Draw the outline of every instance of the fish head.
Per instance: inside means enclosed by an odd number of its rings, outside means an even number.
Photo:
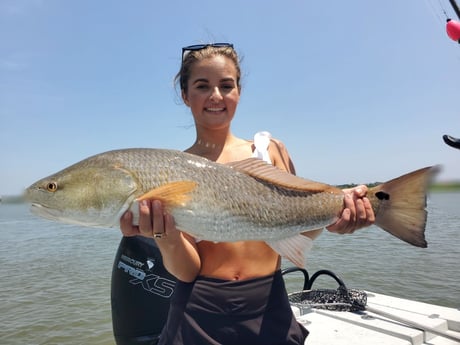
[[[93,166],[89,162],[83,161],[52,175],[51,175],[36,182],[26,189],[25,194],[26,200],[31,203],[31,212],[46,219],[67,223],[93,227],[110,227],[118,225],[120,217],[129,207],[135,198],[138,187],[136,179],[130,171],[118,166]]]

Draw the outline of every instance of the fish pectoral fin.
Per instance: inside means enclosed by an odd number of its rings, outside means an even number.
[[[185,205],[188,200],[190,200],[190,196],[189,193],[193,191],[196,187],[197,183],[193,181],[184,180],[186,181],[181,181],[171,182],[151,190],[136,199],[137,201],[148,200],[158,200],[162,202],[166,208]]]
[[[306,255],[311,249],[313,245],[313,240],[309,237],[300,234],[294,236],[275,241],[265,241],[269,246],[279,254],[289,260],[298,267],[305,268]]]
[[[256,158],[249,158],[241,161],[226,163],[226,165],[240,172],[258,179],[283,188],[297,191],[315,193],[325,192],[342,193],[341,190],[330,185],[310,180],[296,176],[271,165],[260,159]]]

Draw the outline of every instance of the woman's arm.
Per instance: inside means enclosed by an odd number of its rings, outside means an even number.
[[[284,144],[280,141],[276,139],[272,138],[270,141],[268,152],[269,150],[270,157],[272,164],[280,169],[290,173],[294,175],[296,174],[294,165],[290,156]]]

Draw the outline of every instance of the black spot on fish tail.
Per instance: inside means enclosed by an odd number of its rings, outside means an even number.
[[[375,196],[380,200],[388,200],[390,199],[390,195],[387,193],[382,191],[378,191],[380,192],[375,193]]]

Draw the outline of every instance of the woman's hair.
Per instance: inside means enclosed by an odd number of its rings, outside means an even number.
[[[228,58],[234,63],[236,70],[237,76],[237,86],[241,91],[241,83],[240,85],[241,76],[240,61],[238,55],[233,47],[228,46],[222,47],[216,47],[209,45],[202,49],[196,50],[185,51],[185,54],[183,54],[183,59],[180,70],[177,74],[174,79],[175,84],[179,85],[181,92],[187,93],[187,87],[191,72],[192,67],[195,62],[200,61],[215,56],[223,56]]]

